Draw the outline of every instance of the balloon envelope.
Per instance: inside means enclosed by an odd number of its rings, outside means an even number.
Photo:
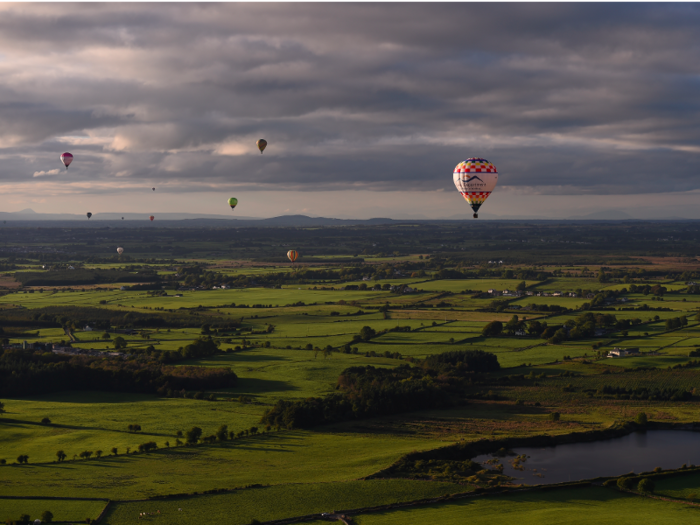
[[[88,219],[90,219],[92,217],[92,213],[90,212],[89,212],[86,214]]]
[[[267,141],[264,139],[259,139],[256,144],[262,154],[267,145]]]
[[[457,189],[476,213],[495,187],[498,180],[498,174],[495,166],[485,159],[479,158],[469,158],[455,166],[453,174],[453,180]]]
[[[295,262],[297,259],[299,254],[298,253],[296,250],[289,250],[287,254],[287,255],[291,262]]]
[[[155,188],[152,188],[152,191],[155,191]]]
[[[60,159],[68,170],[68,166],[72,163],[73,159],[73,155],[68,152],[64,152],[60,157]]]
[[[124,249],[122,247],[118,247],[117,250],[117,252],[120,256],[123,253]]]
[[[150,216],[149,218],[151,222],[152,221],[154,220],[154,216]]]
[[[235,208],[238,202],[239,201],[235,198],[230,198],[228,201],[229,206],[233,209]]]

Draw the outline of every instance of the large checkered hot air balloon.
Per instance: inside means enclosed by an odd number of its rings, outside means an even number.
[[[457,189],[472,208],[474,212],[473,217],[478,218],[478,210],[494,189],[498,180],[498,174],[495,166],[485,159],[481,158],[468,158],[456,166],[453,173],[453,179]]]

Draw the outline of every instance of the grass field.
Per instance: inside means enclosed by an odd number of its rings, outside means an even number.
[[[32,521],[39,519],[44,511],[50,511],[53,515],[53,522],[84,522],[86,518],[95,519],[106,506],[108,501],[70,500],[42,499],[35,500],[31,499],[0,499],[0,520],[18,520],[21,515],[26,514],[30,516]]]
[[[412,523],[439,523],[443,525],[458,525],[466,522],[475,524],[516,523],[524,525],[552,523],[588,525],[592,523],[615,525],[633,525],[640,523],[659,525],[697,522],[700,518],[700,508],[654,500],[620,493],[614,490],[594,487],[585,489],[527,493],[502,497],[473,498],[447,503],[360,515],[352,518],[360,525],[388,525]]]
[[[212,446],[180,447],[147,454],[132,454],[98,459],[69,461],[62,463],[15,465],[0,467],[2,475],[2,495],[57,496],[68,494],[79,494],[84,497],[108,497],[114,499],[137,499],[160,494],[171,494],[225,488],[232,488],[253,484],[313,483],[354,480],[368,475],[390,464],[404,453],[433,447],[435,442],[428,438],[405,438],[368,434],[351,434],[298,431],[284,431],[250,437]]]
[[[371,480],[333,483],[292,484],[261,488],[241,490],[234,493],[146,502],[116,504],[110,508],[103,523],[109,525],[121,525],[133,522],[140,512],[154,512],[146,519],[146,523],[159,523],[171,525],[185,525],[216,522],[234,525],[247,525],[254,519],[265,521],[288,517],[327,512],[343,508],[354,508],[410,501],[467,491],[468,487],[448,483],[401,480]]]

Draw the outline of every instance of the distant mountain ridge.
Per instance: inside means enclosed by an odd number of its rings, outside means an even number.
[[[121,226],[136,227],[150,225],[167,225],[171,227],[206,226],[223,225],[237,227],[303,227],[326,226],[376,225],[397,223],[436,223],[474,221],[465,214],[438,219],[419,218],[411,219],[374,218],[368,219],[345,219],[321,217],[312,217],[304,215],[288,215],[266,218],[209,214],[175,213],[154,213],[156,221],[150,223],[148,214],[124,213],[94,213],[90,220],[83,214],[63,214],[39,213],[31,209],[26,209],[16,212],[0,212],[0,219],[6,222],[39,224],[44,222],[47,227],[64,226],[116,227]],[[537,216],[499,216],[486,213],[481,214],[482,220],[503,221],[544,221],[548,222],[569,221],[619,221],[662,220],[681,221],[698,220],[678,217],[647,219],[637,219],[625,212],[616,210],[610,210],[563,218],[556,218]]]

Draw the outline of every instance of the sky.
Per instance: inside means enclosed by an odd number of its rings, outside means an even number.
[[[452,184],[452,170],[467,157],[485,157],[499,169],[499,185],[479,211],[482,218],[533,217],[562,218],[617,211],[636,218],[700,217],[700,5],[691,3],[447,3],[311,3],[175,3],[0,3],[0,212],[30,208],[44,213],[175,212],[269,217],[290,214],[347,218],[471,218],[471,210]],[[58,157],[66,150],[74,154],[74,163],[65,171]],[[254,143],[264,136],[269,145],[262,156]],[[232,213],[225,201],[236,196],[240,204]]]

